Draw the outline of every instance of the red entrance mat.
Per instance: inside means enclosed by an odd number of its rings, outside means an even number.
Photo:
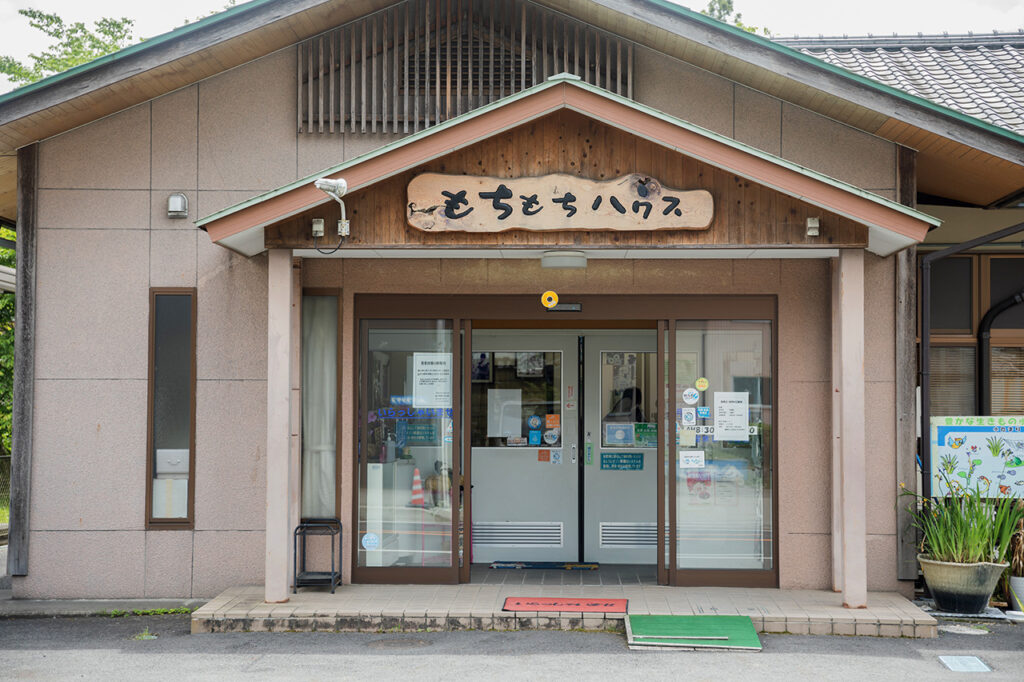
[[[596,598],[507,597],[503,607],[504,611],[558,612],[617,613],[627,613],[628,599],[612,598],[606,599]]]

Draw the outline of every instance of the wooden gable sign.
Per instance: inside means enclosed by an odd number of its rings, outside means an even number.
[[[684,191],[667,188],[653,178],[636,173],[605,181],[596,181],[569,174],[552,174],[534,177],[512,178],[424,173],[413,178],[408,185],[407,220],[412,227],[427,232],[462,232],[493,233],[513,229],[540,231],[604,230],[617,231],[642,231],[667,229],[704,230],[710,226],[713,216],[713,198],[707,190]]]

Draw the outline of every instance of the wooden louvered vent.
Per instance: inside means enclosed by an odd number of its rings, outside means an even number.
[[[523,0],[406,0],[298,44],[298,129],[300,133],[382,132],[407,133],[436,124],[532,86],[557,73],[570,72],[595,85],[632,99],[633,48],[630,42]]]

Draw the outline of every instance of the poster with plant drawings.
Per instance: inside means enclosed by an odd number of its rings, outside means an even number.
[[[977,489],[990,498],[1004,496],[1024,498],[1024,416],[1001,416],[997,417],[957,416],[955,417],[931,417],[931,457],[934,495],[941,496]]]

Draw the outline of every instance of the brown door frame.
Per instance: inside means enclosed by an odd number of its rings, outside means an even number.
[[[458,559],[458,527],[459,523],[455,481],[460,479],[461,439],[453,436],[461,431],[462,411],[459,407],[462,395],[462,383],[453,376],[452,385],[452,413],[453,427],[452,450],[452,470],[453,484],[449,489],[452,518],[450,526],[450,565],[445,567],[417,567],[413,566],[387,567],[359,566],[359,553],[360,498],[366,479],[367,452],[359,446],[367,442],[366,432],[368,419],[359,419],[360,408],[366,405],[369,392],[369,374],[365,354],[369,346],[368,339],[369,323],[373,322],[376,328],[407,328],[409,324],[434,319],[449,323],[452,336],[453,370],[463,366],[460,339],[461,319],[457,316],[428,317],[413,314],[395,318],[378,315],[360,316],[357,302],[355,320],[358,337],[356,354],[359,370],[353,378],[355,399],[352,407],[354,460],[352,508],[354,529],[351,544],[353,582],[385,584],[457,584],[460,578]]]
[[[676,542],[668,542],[668,566],[665,561],[664,515],[668,515],[669,540],[676,537],[676,451],[667,435],[674,430],[676,367],[676,320],[770,319],[771,323],[772,401],[777,406],[778,394],[777,295],[734,296],[730,295],[582,295],[563,298],[582,304],[581,312],[547,312],[534,295],[422,295],[360,294],[355,296],[354,321],[358,333],[356,355],[361,367],[368,339],[365,321],[446,319],[452,323],[454,365],[462,369],[461,381],[453,380],[453,406],[460,405],[458,427],[463,438],[453,439],[452,532],[452,566],[444,568],[402,567],[358,567],[358,532],[352,532],[353,581],[372,583],[442,583],[469,582],[472,533],[472,460],[462,452],[470,442],[470,364],[473,328],[656,328],[658,332],[658,370],[662,387],[667,377],[670,386],[666,413],[659,415],[658,458],[658,584],[769,587],[778,586],[778,539],[777,409],[773,409],[771,446],[773,568],[769,571],[719,569],[700,571],[676,570]],[[353,376],[353,452],[359,453],[365,430],[358,417],[360,406],[365,403],[367,386]],[[365,479],[365,464],[358,455],[354,459],[353,521],[358,527],[360,486]],[[462,494],[462,566],[459,562],[459,490]],[[669,377],[663,376],[666,358]]]

